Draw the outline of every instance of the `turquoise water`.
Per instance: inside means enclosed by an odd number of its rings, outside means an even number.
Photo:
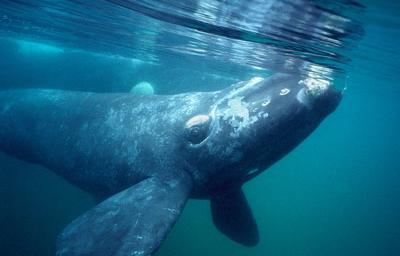
[[[327,49],[327,53],[340,53],[345,57],[329,59],[323,51],[315,60],[307,42],[299,42],[303,48],[299,49],[297,44],[281,44],[278,48],[292,51],[289,57],[298,56],[298,52],[305,51],[306,58],[300,58],[341,70],[335,73],[337,87],[346,87],[345,96],[339,108],[306,140],[296,149],[264,173],[246,184],[245,191],[259,227],[261,237],[259,245],[253,248],[242,247],[219,233],[213,225],[207,201],[190,200],[177,224],[157,254],[161,256],[174,255],[289,255],[400,255],[400,166],[398,157],[400,153],[400,88],[398,84],[400,77],[400,5],[394,1],[382,3],[371,1],[363,1],[364,8],[355,12],[363,32],[342,41],[350,46],[344,49],[335,45],[325,45],[315,50]],[[180,52],[172,47],[191,35],[176,33],[174,38],[168,36],[168,42],[158,40],[152,47],[147,39],[130,48],[116,38],[105,38],[107,43],[96,45],[93,39],[87,40],[84,28],[65,44],[65,33],[39,33],[39,28],[30,33],[17,26],[4,25],[5,15],[0,10],[2,38],[0,45],[0,89],[40,87],[106,92],[111,91],[129,91],[136,82],[149,81],[154,85],[156,93],[162,94],[199,90],[215,90],[257,74],[265,75],[281,69],[277,56],[267,62],[257,62],[257,58],[239,59],[223,56],[217,51],[209,51],[188,55],[188,45]],[[74,187],[42,167],[25,163],[5,155],[0,154],[0,255],[54,255],[54,240],[64,226],[97,203],[90,195]],[[79,17],[82,13],[70,11],[70,16]],[[1,6],[12,6],[12,1],[4,1]],[[39,15],[34,13],[29,19],[40,20]],[[255,42],[266,38],[256,34]],[[7,13],[8,21],[10,16],[15,10],[11,8]],[[163,28],[164,33],[170,33],[171,28]],[[237,62],[244,62],[247,66],[242,68]],[[207,33],[202,29],[193,34]],[[160,20],[158,28],[166,25]],[[55,26],[53,31],[63,31]],[[198,46],[205,42],[198,39]],[[121,56],[125,49],[129,54]],[[32,44],[25,41],[41,42]],[[139,53],[133,49],[143,49]]]

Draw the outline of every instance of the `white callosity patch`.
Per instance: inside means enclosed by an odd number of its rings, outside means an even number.
[[[261,106],[265,107],[269,105],[271,101],[271,97],[269,95],[267,96],[265,101],[261,103]]]
[[[220,106],[221,104],[227,100],[229,101],[229,100],[233,99],[242,92],[253,86],[258,83],[264,80],[264,78],[260,77],[255,77],[246,82],[242,81],[232,86],[234,88],[238,87],[238,89],[234,90],[233,90],[228,94],[215,103],[215,104],[213,108],[210,113],[210,117],[211,116],[213,120],[217,120],[216,116],[217,112],[217,110]],[[217,132],[216,133],[220,132],[220,127],[218,122],[215,122],[213,126],[213,132]],[[221,114],[223,115],[225,119],[226,118],[226,114]]]
[[[228,120],[234,131],[230,134],[232,137],[238,137],[240,132],[245,128],[254,123],[258,120],[258,116],[251,116],[248,108],[249,104],[243,101],[243,97],[234,97],[236,98],[229,99],[227,105],[228,103],[228,108],[222,113],[223,117],[221,119],[225,121]]]
[[[307,89],[303,88],[297,93],[296,98],[299,102],[303,104],[309,108],[311,107],[311,104],[307,96],[305,90]]]
[[[279,95],[284,96],[290,93],[290,89],[286,88],[282,88],[284,89],[281,89]]]
[[[227,135],[231,137],[231,141],[226,143],[222,146],[213,142],[213,140],[205,141],[210,154],[213,155],[217,154],[225,159],[229,159],[233,163],[239,161],[243,156],[238,148],[242,147],[241,141],[237,139],[259,120],[268,118],[270,114],[266,111],[266,107],[271,103],[271,95],[267,95],[259,100],[246,101],[246,95],[250,95],[252,93],[256,94],[261,85],[257,86],[259,83],[264,81],[264,78],[259,77],[255,77],[248,82],[240,82],[232,86],[230,92],[225,95],[217,101],[210,112],[210,116],[213,121],[210,134],[224,133],[223,135]]]
[[[328,90],[331,85],[332,77],[332,70],[328,68],[319,65],[311,64],[310,65],[307,69],[310,70],[307,74],[305,78],[299,81],[298,84],[304,86],[305,88],[305,94],[309,95],[310,96],[315,97],[319,96],[323,94]]]
[[[267,112],[260,112],[256,115],[260,118],[264,118],[264,119],[269,117],[269,113]]]
[[[330,86],[330,81],[325,79],[319,78],[308,77],[308,78],[299,81],[299,85],[305,86],[306,90],[305,93],[312,96],[319,96],[323,94],[327,91]]]
[[[255,77],[251,79],[246,83],[243,81],[231,86],[234,87],[240,86],[238,89],[234,90],[233,90],[228,94],[217,102],[216,103],[214,108],[211,112],[211,116],[214,117],[215,115],[216,110],[221,103],[228,99],[228,100],[231,99],[237,95],[258,83],[264,80],[264,78],[260,77]]]
[[[225,113],[226,115],[231,116],[234,118],[237,117],[248,120],[249,116],[248,104],[242,101],[243,97],[237,97],[232,99],[231,99],[228,101],[228,105],[229,107]]]
[[[243,97],[237,96],[242,92],[248,89],[258,83],[263,81],[265,79],[261,77],[255,77],[246,82],[240,82],[232,87],[241,86],[237,89],[232,91],[216,103],[213,109],[210,114],[213,119],[215,120],[217,109],[222,102],[228,101],[228,107],[226,110],[219,114],[222,118],[222,120],[226,120],[230,119],[230,123],[234,129],[234,133],[229,134],[234,137],[238,137],[240,132],[243,128],[247,127],[258,120],[257,116],[250,117],[250,113],[248,109],[249,104],[243,101]],[[217,132],[219,132],[219,124],[218,126]]]

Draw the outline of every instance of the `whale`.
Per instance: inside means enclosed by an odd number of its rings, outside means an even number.
[[[276,74],[265,78],[258,77],[236,83],[221,90],[208,92],[190,92],[173,95],[146,95],[127,93],[99,93],[41,89],[7,90],[0,92],[0,150],[19,159],[44,166],[75,185],[101,199],[100,203],[71,222],[56,238],[56,255],[136,255],[154,255],[178,219],[189,198],[210,200],[211,215],[216,228],[231,239],[245,246],[254,246],[260,241],[258,227],[242,188],[243,184],[266,170],[304,141],[339,104],[343,93],[328,82],[297,75]]]

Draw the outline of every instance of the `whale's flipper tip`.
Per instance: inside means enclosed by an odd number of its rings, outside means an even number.
[[[174,179],[151,177],[107,199],[75,220],[65,228],[58,238],[57,245],[57,256],[88,255],[114,255],[118,256],[127,255],[136,255],[145,256],[152,255],[158,248],[178,218],[190,192],[191,186],[191,180],[183,175]]]
[[[239,190],[211,199],[211,206],[213,221],[215,225],[220,231],[231,239],[245,246],[252,247],[257,245],[259,241],[259,235],[258,228],[242,189],[237,189]]]

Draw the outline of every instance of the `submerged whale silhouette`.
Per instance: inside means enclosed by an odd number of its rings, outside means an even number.
[[[241,82],[219,91],[187,93],[175,95],[143,95],[111,93],[103,94],[49,90],[24,90],[0,92],[0,149],[21,159],[45,166],[84,190],[107,199],[69,224],[57,239],[57,255],[153,255],[178,218],[188,198],[210,199],[213,221],[218,229],[232,239],[246,246],[254,246],[259,240],[257,226],[241,188],[242,184],[266,169],[303,141],[340,102],[342,94],[327,84],[293,76],[277,74],[266,79],[257,77],[245,82]]]

